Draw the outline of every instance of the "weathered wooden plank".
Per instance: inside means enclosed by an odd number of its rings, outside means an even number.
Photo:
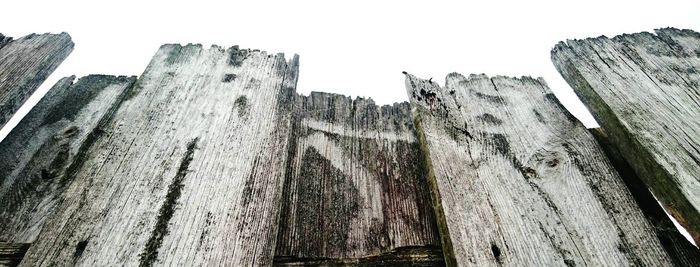
[[[406,83],[421,141],[429,155],[431,179],[437,190],[444,217],[437,217],[442,233],[450,237],[451,249],[443,246],[449,261],[455,261],[461,265],[567,266],[646,265],[667,265],[678,262],[662,246],[654,228],[647,221],[622,181],[588,131],[560,105],[543,80],[525,77],[518,79],[499,76],[491,78],[484,75],[464,76],[454,73],[447,76],[445,87],[407,74]]]
[[[72,51],[74,45],[67,33],[59,34],[31,34],[15,40],[0,34],[0,128],[2,128],[17,110]]]
[[[255,265],[272,263],[276,238],[277,221],[283,181],[292,104],[297,77],[298,59],[287,62],[283,54],[271,55],[265,52],[219,47],[204,49],[199,45],[163,45],[156,54],[144,73],[135,84],[130,97],[124,101],[85,156],[82,166],[75,171],[73,182],[64,194],[64,200],[28,252],[21,265],[38,266],[71,264],[92,266],[119,265]]]
[[[0,242],[0,266],[4,267],[6,266],[10,267],[18,265],[24,256],[30,245],[31,244],[25,243],[16,243]]]
[[[99,127],[106,122],[124,97],[136,78],[120,76],[92,75],[81,78],[73,85],[74,77],[68,77],[60,80],[20,122],[0,144],[0,226],[0,240],[19,243],[30,243],[35,240],[45,220],[53,211],[60,200],[60,195],[71,182],[70,176],[65,175],[71,168],[76,160],[80,161],[81,150],[89,146],[94,140]]]
[[[618,150],[616,146],[610,143],[610,140],[606,132],[600,128],[588,129],[598,142],[612,164],[618,172],[645,216],[651,225],[656,229],[656,233],[661,243],[670,255],[676,262],[678,266],[696,266],[700,260],[700,250],[692,244],[679,232],[674,224],[653,195],[634,171]]]
[[[616,146],[634,169],[672,216],[688,229],[696,242],[700,242],[700,156],[700,47],[700,34],[687,30],[669,29],[657,30],[656,34],[644,33],[617,36],[611,39],[604,37],[559,43],[552,51],[552,59],[556,67],[591,111],[598,122],[609,134],[611,143]]]
[[[353,101],[350,97],[334,94],[313,92],[308,96],[298,96],[295,107],[295,116],[291,138],[275,263],[279,265],[348,263],[377,264],[381,262],[402,265],[408,264],[437,265],[443,264],[438,236],[423,166],[419,164],[422,157],[410,113],[410,104],[406,102],[377,107],[371,99],[357,98]],[[409,257],[414,252],[429,257]]]

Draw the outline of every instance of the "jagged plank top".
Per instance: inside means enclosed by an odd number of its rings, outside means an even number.
[[[286,62],[283,54],[272,55],[255,50],[213,47],[205,50],[199,45],[163,45],[109,123],[101,129],[99,138],[85,153],[83,165],[74,172],[73,182],[64,194],[65,199],[26,255],[22,265],[37,266],[72,264],[89,266],[122,265],[150,266],[154,264],[194,266],[201,265],[266,265],[272,263],[286,154],[292,103],[297,79],[298,57]]]
[[[334,94],[313,92],[308,96],[297,96],[295,107],[287,173],[276,253],[276,264],[322,263],[327,264],[380,262],[398,264],[409,264],[419,262],[442,262],[442,254],[423,166],[419,164],[422,156],[417,141],[410,113],[410,105],[406,102],[382,106],[375,105],[371,99],[355,98]]]
[[[587,106],[635,171],[651,189],[659,200],[676,219],[689,230],[696,242],[700,241],[700,34],[690,30],[666,29],[657,30],[655,34],[645,32],[618,36],[613,38],[600,37],[559,43],[552,51],[552,60],[559,71]]]
[[[0,34],[0,127],[1,129],[20,107],[44,81],[63,61],[73,50],[74,45],[67,33],[59,34],[31,34],[15,40]]]
[[[671,258],[662,246],[653,228],[646,220],[620,178],[584,126],[565,110],[541,79],[497,77],[490,78],[484,75],[464,76],[454,73],[447,76],[445,87],[407,74],[406,83],[421,141],[428,151],[432,184],[436,187],[444,216],[437,221],[451,245],[443,243],[447,260],[463,265],[493,266],[502,264],[516,266],[545,266],[666,265],[671,263]]]

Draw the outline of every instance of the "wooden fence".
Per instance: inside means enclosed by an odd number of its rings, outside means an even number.
[[[598,119],[604,129],[588,130],[566,110],[541,78],[448,74],[444,85],[405,73],[409,102],[380,106],[367,99],[315,92],[307,96],[297,94],[298,56],[286,61],[284,55],[246,49],[163,44],[140,77],[91,75],[74,82],[75,76],[61,80],[0,144],[0,265],[44,266],[63,265],[239,265],[488,266],[606,266],[610,265],[693,266],[700,264],[700,251],[680,235],[654,196],[698,238],[695,203],[700,193],[697,187],[699,135],[700,34],[685,30],[663,29],[655,35],[647,33],[560,43],[553,51],[553,61]],[[54,58],[50,66],[25,71],[42,80],[65,56]],[[36,84],[7,95],[30,95]],[[70,52],[63,38],[53,46]],[[14,65],[0,66],[0,74]]]

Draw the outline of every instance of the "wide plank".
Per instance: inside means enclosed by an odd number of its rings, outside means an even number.
[[[637,174],[651,190],[672,216],[690,232],[696,243],[700,242],[700,34],[690,30],[658,29],[655,34],[646,32],[620,35],[613,38],[602,37],[558,43],[552,51],[552,60],[555,66],[587,106],[603,129],[608,133],[611,144],[615,145]]]
[[[355,98],[327,93],[312,92],[309,96],[299,95],[296,101],[287,168],[275,261],[277,265],[352,263],[368,265],[390,262],[397,265],[411,264],[425,266],[443,264],[440,242],[429,194],[424,166],[420,164],[422,156],[411,117],[410,106],[407,102],[378,106],[371,99]]]
[[[406,75],[406,85],[413,108],[420,141],[429,155],[431,183],[438,193],[443,216],[437,218],[443,234],[449,236],[450,248],[443,242],[448,262],[459,265],[494,266],[500,265],[523,266],[602,266],[636,265],[661,266],[679,262],[662,245],[654,228],[646,219],[620,177],[586,128],[562,107],[542,79],[476,75],[464,76],[453,72],[447,76],[445,86],[410,75]]]
[[[134,265],[146,266],[159,265],[197,266],[204,265],[268,265],[272,263],[277,231],[277,221],[283,182],[292,106],[298,71],[298,58],[287,61],[283,55],[233,47],[226,49],[216,46],[206,49],[197,44],[185,46],[170,44],[160,48],[141,77],[93,145],[86,151],[85,160],[72,176],[73,182],[64,193],[65,198],[28,252],[21,266],[77,265],[85,266]]]

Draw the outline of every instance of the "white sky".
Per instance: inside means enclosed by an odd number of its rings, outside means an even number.
[[[140,75],[160,45],[164,43],[201,43],[207,46],[214,44],[228,47],[237,44],[244,48],[255,48],[273,52],[284,52],[289,59],[294,52],[300,55],[299,92],[322,91],[370,97],[380,105],[407,100],[402,71],[407,71],[420,77],[430,78],[444,84],[444,77],[451,72],[543,77],[565,106],[589,128],[597,125],[550,62],[550,50],[558,41],[604,35],[611,37],[623,33],[631,33],[669,26],[700,30],[700,0],[628,1],[598,0],[576,1],[425,1],[296,1],[253,1],[247,2],[198,0],[190,1],[104,1],[70,0],[66,1],[6,0],[2,5],[0,33],[17,38],[30,33],[68,32],[76,43],[74,51],[40,88],[0,133],[1,140],[57,80],[70,75],[84,76],[90,74]]]
[[[164,43],[202,43],[207,47],[212,44],[227,46],[237,44],[244,48],[256,48],[272,52],[285,52],[288,58],[296,52],[301,58],[298,92],[305,93],[315,90],[370,97],[381,105],[407,100],[401,71],[407,71],[420,77],[431,78],[442,84],[448,72],[499,74],[519,77],[525,75],[544,78],[563,104],[588,127],[598,126],[550,62],[550,49],[560,40],[645,31],[667,26],[700,30],[700,1],[624,1],[602,0],[574,1],[481,1],[347,1],[339,4],[334,1],[252,1],[245,3],[230,1],[144,1],[124,0],[111,2],[78,0],[58,1],[16,0],[3,3],[0,33],[17,38],[30,33],[68,32],[76,43],[75,50],[25,106],[32,106],[59,78],[75,74],[79,77],[90,74],[140,75],[159,46]],[[24,107],[7,126],[14,126],[26,112]],[[8,133],[9,127],[0,131],[0,139]]]

